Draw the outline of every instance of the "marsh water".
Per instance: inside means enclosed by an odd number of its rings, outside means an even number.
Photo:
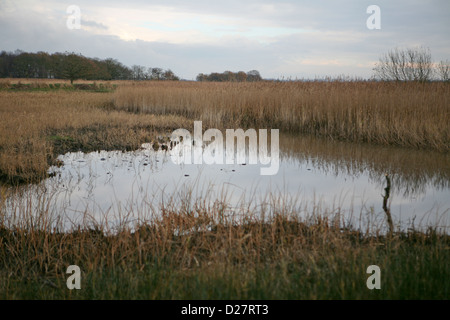
[[[49,169],[56,175],[37,185],[28,186],[18,195],[9,198],[6,204],[11,220],[31,214],[43,219],[52,220],[51,225],[63,225],[66,230],[81,224],[90,223],[115,226],[125,223],[133,225],[152,220],[164,207],[193,209],[200,204],[209,207],[219,202],[225,206],[229,215],[264,214],[268,209],[310,215],[316,213],[339,218],[340,224],[363,230],[370,225],[375,228],[385,228],[385,216],[382,203],[386,181],[385,174],[392,178],[389,206],[397,229],[436,227],[448,233],[450,229],[450,157],[444,154],[400,148],[348,143],[282,134],[280,138],[280,165],[277,175],[265,176],[260,175],[261,165],[248,163],[212,165],[175,164],[167,151],[145,148],[132,152],[102,151],[85,154],[81,152],[64,154],[59,157],[65,165]]]

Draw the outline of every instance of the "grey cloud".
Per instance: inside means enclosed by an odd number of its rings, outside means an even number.
[[[375,1],[382,9],[381,30],[371,31],[366,28],[367,8],[373,1],[328,1],[317,3],[317,1],[239,1],[231,0],[226,2],[169,0],[162,2],[156,1],[123,1],[110,0],[103,2],[105,6],[125,6],[139,8],[155,4],[175,7],[179,11],[246,19],[250,25],[298,28],[298,32],[294,29],[292,33],[273,37],[268,44],[240,36],[227,37],[220,43],[182,44],[142,41],[125,41],[116,36],[106,35],[95,35],[86,30],[70,30],[66,28],[64,12],[60,18],[44,19],[39,14],[25,10],[12,14],[0,13],[0,49],[11,51],[16,50],[57,52],[72,51],[79,52],[86,56],[102,58],[112,57],[129,66],[136,64],[169,68],[182,77],[193,80],[197,74],[228,70],[234,71],[258,69],[264,77],[309,77],[339,74],[345,74],[370,77],[372,67],[360,67],[376,60],[383,53],[397,46],[422,45],[429,48],[435,60],[450,59],[450,26],[446,16],[450,9],[450,3],[446,1],[398,1],[394,2],[383,0]],[[292,63],[304,59],[354,61],[354,65],[308,65],[292,67]],[[101,22],[82,19],[82,24],[98,29],[107,30]],[[91,1],[80,0],[76,3],[83,8],[89,8]],[[264,5],[274,5],[276,10],[265,10]],[[103,5],[100,0],[95,6]],[[305,32],[302,28],[316,33]]]
[[[80,23],[81,23],[82,26],[87,26],[99,29],[107,30],[109,28],[101,23],[96,22],[91,20],[87,20],[81,19]]]

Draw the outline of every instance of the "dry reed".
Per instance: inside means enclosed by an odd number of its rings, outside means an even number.
[[[384,145],[395,145],[435,150],[444,153],[449,151],[449,123],[450,94],[449,85],[445,83],[425,83],[331,82],[271,82],[249,83],[143,82],[117,81],[104,86],[118,85],[115,92],[89,92],[56,90],[27,92],[4,89],[0,91],[0,178],[9,182],[28,181],[45,176],[48,167],[58,154],[70,151],[92,151],[102,149],[137,149],[141,143],[151,141],[157,134],[170,132],[177,128],[192,128],[193,120],[203,120],[205,127],[226,128],[250,127],[277,128],[287,132],[308,134],[333,139]],[[7,88],[13,84],[28,83],[34,88],[41,88],[59,83],[66,85],[65,81],[26,79],[5,79],[1,84]]]
[[[114,104],[117,109],[162,115],[167,114],[176,114],[191,119],[204,121],[209,127],[222,128],[253,127],[276,128],[290,132],[311,134],[341,140],[388,145],[395,145],[437,150],[441,152],[449,152],[450,86],[445,83],[394,83],[372,82],[271,82],[249,83],[203,83],[181,82],[163,83],[153,82],[128,84],[119,87],[114,94]]]
[[[23,91],[19,92],[0,91],[0,180],[11,183],[31,181],[45,177],[48,167],[53,164],[58,155],[71,151],[115,150],[130,150],[139,148],[140,144],[150,141],[159,132],[164,132],[176,129],[181,125],[187,125],[187,120],[175,115],[161,116],[150,115],[140,116],[112,110],[111,105],[111,97],[109,93],[97,93],[93,92],[55,90],[57,91],[32,92]]]

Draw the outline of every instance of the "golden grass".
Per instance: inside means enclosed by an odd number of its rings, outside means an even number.
[[[142,115],[137,115],[111,110],[111,96],[107,93],[101,93],[59,90],[44,92],[14,92],[0,91],[0,116],[2,120],[0,124],[0,177],[10,182],[19,181],[31,181],[37,178],[45,177],[46,171],[57,155],[65,152],[82,150],[87,151],[116,149],[121,150],[137,149],[141,143],[147,142],[152,139],[157,132],[174,130],[181,125],[187,125],[185,119],[179,116],[170,115],[166,116]]]
[[[388,83],[366,82],[284,82],[234,83],[203,83],[184,82],[160,83],[156,82],[132,83],[118,87],[114,94],[114,104],[116,108],[136,112],[159,114],[177,114],[191,119],[204,121],[207,126],[218,128],[259,127],[280,129],[285,131],[311,134],[335,139],[389,145],[396,145],[437,150],[443,152],[449,152],[450,86],[445,83]]]
[[[384,145],[394,145],[433,150],[448,154],[449,149],[450,87],[445,83],[425,83],[317,82],[199,83],[195,82],[117,81],[101,83],[107,87],[118,86],[114,92],[88,92],[77,90],[58,90],[32,91],[50,84],[65,83],[63,80],[25,79],[3,79],[0,92],[0,179],[10,182],[31,180],[44,177],[47,169],[58,154],[70,151],[92,151],[102,149],[130,150],[138,148],[141,143],[148,142],[158,134],[170,132],[178,128],[192,129],[193,120],[203,120],[204,127],[225,128],[276,128],[286,132],[307,134],[333,139]],[[15,91],[9,89],[11,83],[31,83],[30,90]]]

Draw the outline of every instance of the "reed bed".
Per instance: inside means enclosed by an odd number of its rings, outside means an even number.
[[[331,82],[270,82],[248,83],[203,83],[182,82],[162,83],[154,82],[129,84],[118,87],[114,94],[114,108],[133,112],[157,114],[175,114],[191,119],[204,121],[207,126],[217,128],[276,128],[289,132],[310,134],[333,139],[387,145],[394,145],[437,150],[441,152],[449,152],[450,86],[446,83],[416,83],[354,82],[335,81]]]
[[[22,91],[18,92],[0,91],[0,181],[6,182],[10,184],[36,181],[46,177],[49,166],[54,165],[57,155],[72,151],[121,150],[134,150],[139,148],[142,143],[147,142],[154,138],[158,133],[173,130],[180,126],[187,126],[187,121],[180,116],[172,115],[162,116],[148,115],[140,116],[113,110],[110,93],[57,90],[53,91]]]
[[[305,134],[328,139],[384,145],[395,145],[449,153],[449,125],[450,92],[448,83],[394,83],[372,82],[281,82],[229,83],[133,81],[121,81],[98,83],[98,87],[116,88],[114,92],[92,92],[80,90],[59,90],[56,84],[69,85],[62,80],[24,79],[3,79],[0,84],[0,124],[0,180],[12,183],[38,180],[46,176],[47,167],[55,162],[56,155],[70,151],[123,150],[137,149],[141,143],[152,141],[157,135],[169,133],[178,128],[192,129],[193,120],[202,120],[205,128],[277,128],[286,132]],[[22,91],[7,89],[20,83],[27,84]],[[86,81],[78,81],[78,85],[88,85]],[[53,86],[52,90],[41,90],[49,86]]]

